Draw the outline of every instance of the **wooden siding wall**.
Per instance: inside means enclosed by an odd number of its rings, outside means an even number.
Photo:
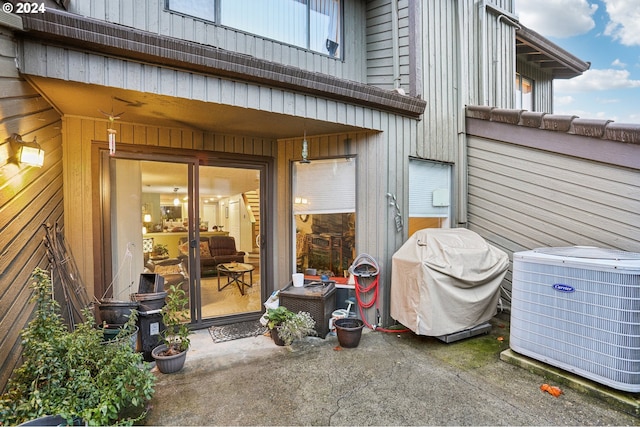
[[[354,81],[365,82],[366,78],[364,46],[364,2],[357,0],[344,0],[344,34],[343,38],[344,60],[331,58],[328,56],[278,42],[169,11],[164,8],[165,0],[70,0],[69,12],[147,31],[213,46],[267,60]]]
[[[535,66],[520,59],[516,61],[517,71],[523,76],[532,79],[534,82],[534,100],[533,111],[549,113],[553,113],[553,80],[551,75],[543,70]]]
[[[482,5],[487,3],[508,11],[513,11],[512,0],[479,1],[475,0],[454,1],[450,0],[431,0],[422,3],[422,70],[423,98],[428,101],[422,124],[421,137],[416,142],[411,154],[420,158],[448,162],[459,162],[459,132],[464,129],[464,105],[489,105],[501,108],[512,108],[514,97],[515,48],[515,29],[507,24],[494,13]]]
[[[61,127],[60,115],[32,87],[19,76],[15,60],[16,47],[11,34],[0,27],[0,149],[0,349],[0,390],[4,389],[13,369],[19,363],[21,350],[20,333],[30,318],[33,308],[28,302],[31,292],[29,287],[31,274],[36,267],[49,268],[43,241],[45,233],[41,225],[46,223],[63,225],[62,218],[63,193]],[[7,140],[14,132],[22,135],[24,140],[32,141],[35,137],[45,151],[45,162],[42,168],[20,166],[16,163],[13,149]]]
[[[482,138],[469,136],[468,140],[469,168],[469,228],[512,256],[513,252],[531,249],[538,247],[588,245],[638,252],[640,247],[640,170],[615,166]],[[609,145],[621,143],[603,141],[600,149],[605,151]],[[507,288],[511,285],[511,270],[506,278]]]
[[[372,256],[379,264],[381,269],[380,282],[380,311],[383,324],[388,325],[390,321],[389,308],[385,301],[389,301],[390,289],[391,257],[407,238],[408,229],[407,224],[401,232],[396,231],[393,216],[395,212],[388,202],[387,193],[397,195],[400,204],[409,204],[402,196],[408,193],[408,140],[416,138],[417,130],[416,122],[410,119],[380,112],[374,112],[374,121],[383,128],[387,129],[387,132],[343,134],[314,137],[306,136],[309,143],[309,156],[311,160],[321,158],[350,155],[356,155],[356,255],[366,253]],[[278,253],[283,255],[277,261],[276,270],[281,272],[276,288],[285,285],[290,279],[292,264],[291,244],[292,240],[291,173],[291,162],[301,160],[302,139],[297,139],[280,140],[277,164],[278,176],[277,212],[287,214],[278,216]],[[368,322],[377,322],[374,309],[370,309],[366,314]],[[408,208],[403,208],[403,214],[406,214]]]
[[[106,141],[108,121],[81,117],[65,116],[64,120],[65,210],[66,238],[74,254],[84,254],[80,257],[76,257],[78,266],[90,294],[93,295],[93,280],[96,275],[93,263],[93,217],[99,213],[93,211],[92,201],[93,193],[98,191],[92,181],[91,161],[92,141]],[[153,147],[169,147],[179,149],[248,154],[273,157],[277,150],[274,140],[236,135],[221,135],[181,128],[159,127],[133,123],[115,122],[118,143],[145,146],[149,147],[149,152],[153,152]]]
[[[416,85],[412,82],[411,52],[410,37],[414,29],[410,28],[410,21],[409,14],[414,11],[409,6],[409,0],[377,0],[367,2],[366,21],[367,84],[390,90],[400,87],[408,94],[414,95],[410,89]],[[397,32],[397,57],[394,59],[394,43],[393,2],[397,2],[397,20],[396,24]],[[396,85],[395,79],[394,62],[397,62],[399,84]]]

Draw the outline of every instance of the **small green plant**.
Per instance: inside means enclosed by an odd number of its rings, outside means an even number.
[[[153,253],[157,255],[158,256],[163,256],[168,255],[168,249],[166,245],[164,244],[155,244],[153,248]]]
[[[162,318],[166,329],[162,332],[161,337],[163,343],[167,346],[167,350],[160,354],[167,356],[177,354],[187,350],[190,344],[189,338],[191,331],[185,322],[188,320],[187,310],[189,301],[184,290],[181,288],[181,284],[171,286],[167,294],[166,300],[166,304],[161,311]]]
[[[285,345],[289,345],[294,341],[310,335],[316,335],[315,327],[316,321],[311,317],[310,313],[301,311],[289,317],[276,328],[280,338],[284,341]]]
[[[294,316],[295,314],[283,306],[280,306],[276,308],[269,308],[267,311],[267,325],[270,330],[272,330],[285,321],[290,318]]]
[[[144,363],[141,354],[134,351],[127,340],[118,340],[112,344],[103,344],[103,332],[97,329],[92,313],[86,309],[84,313],[86,321],[77,325],[72,332],[67,331],[59,311],[59,306],[51,296],[51,284],[48,272],[39,268],[34,271],[32,286],[34,292],[31,301],[35,303],[35,314],[33,319],[22,332],[23,364],[15,370],[5,392],[0,398],[0,419],[3,424],[17,424],[47,415],[60,415],[70,423],[81,421],[89,425],[110,425],[117,424],[130,425],[147,415],[140,409],[141,415],[132,418],[122,414],[133,408],[141,408],[153,396],[155,377]]]

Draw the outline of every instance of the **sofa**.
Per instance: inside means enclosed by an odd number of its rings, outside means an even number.
[[[236,262],[244,263],[245,252],[237,250],[234,237],[230,236],[210,236],[210,237],[200,237],[200,272],[201,276],[210,276],[217,273],[217,264]],[[180,256],[185,260],[188,256],[188,244],[184,238],[182,238],[179,245]],[[186,261],[183,264],[188,265]]]

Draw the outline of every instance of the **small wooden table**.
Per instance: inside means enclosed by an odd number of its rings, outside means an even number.
[[[252,273],[255,267],[251,264],[239,263],[225,263],[217,265],[218,281],[218,292],[224,289],[228,286],[235,283],[240,291],[241,295],[245,295],[245,287],[252,287],[253,281]],[[227,275],[227,283],[221,287],[220,278],[221,274]],[[245,273],[249,273],[250,279],[248,283],[244,280]]]

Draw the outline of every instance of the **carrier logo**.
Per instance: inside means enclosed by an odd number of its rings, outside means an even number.
[[[575,291],[575,288],[569,285],[563,284],[561,284],[557,283],[559,284],[554,284],[553,287],[556,290],[562,292],[570,293]]]

